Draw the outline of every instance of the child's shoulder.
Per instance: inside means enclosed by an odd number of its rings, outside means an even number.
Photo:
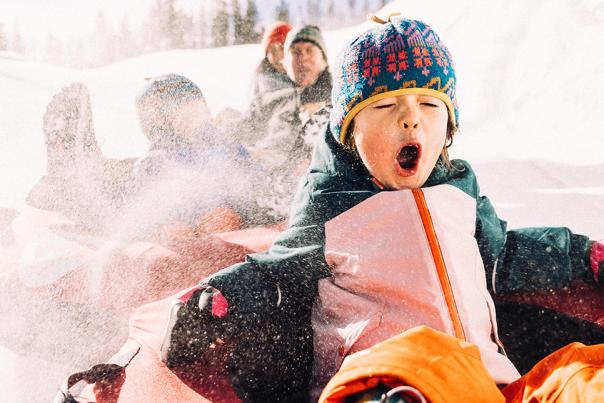
[[[427,183],[428,186],[440,184],[448,184],[456,187],[474,198],[479,197],[479,188],[475,173],[469,162],[461,159],[452,159],[449,165],[440,160],[433,175]]]
[[[469,174],[474,175],[474,172],[472,167],[470,163],[467,161],[463,159],[453,159],[452,161],[451,159],[451,164],[455,170],[460,171],[467,171],[466,174]]]

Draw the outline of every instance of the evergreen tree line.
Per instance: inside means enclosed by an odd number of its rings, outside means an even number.
[[[203,5],[196,10],[186,10],[179,6],[178,0],[156,0],[139,28],[133,30],[125,18],[118,26],[111,25],[101,12],[97,16],[94,32],[90,36],[63,40],[49,33],[44,43],[39,44],[32,38],[27,45],[17,28],[10,40],[0,20],[0,50],[11,50],[47,62],[75,67],[94,67],[112,63],[125,58],[158,51],[178,49],[191,49],[226,46],[259,42],[263,32],[258,9],[255,0],[216,0],[214,9],[209,12]],[[273,12],[273,17],[265,23],[269,24],[274,20],[286,21],[295,24],[312,24],[334,28],[359,22],[365,14],[384,5],[388,0],[348,0],[337,9],[335,0],[279,0]],[[293,22],[291,16],[295,16]]]
[[[6,26],[0,22],[0,51],[4,51],[8,50],[13,51],[19,53],[24,53],[26,48],[23,37],[18,29],[15,29],[11,36],[6,28]]]

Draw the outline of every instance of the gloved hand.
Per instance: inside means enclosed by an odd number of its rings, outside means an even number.
[[[600,242],[594,242],[591,248],[590,255],[590,263],[596,283],[600,285],[604,285],[604,244],[601,240]]]
[[[177,301],[171,311],[167,332],[161,347],[161,359],[168,367],[172,368],[187,365],[199,361],[203,355],[214,343],[218,343],[227,336],[227,326],[224,318],[228,312],[228,304],[224,296],[216,289],[206,285],[199,285],[185,292]]]

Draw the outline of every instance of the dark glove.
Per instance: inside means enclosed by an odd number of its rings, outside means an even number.
[[[161,348],[161,359],[170,368],[178,367],[191,364],[200,361],[203,355],[215,343],[219,343],[225,338],[229,336],[228,326],[225,317],[228,312],[228,303],[222,294],[215,288],[205,285],[200,285],[189,290],[178,299],[171,310],[167,332]]]

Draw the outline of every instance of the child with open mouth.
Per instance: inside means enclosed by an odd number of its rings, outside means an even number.
[[[224,269],[183,293],[173,305],[160,354],[165,365],[174,369],[204,362],[216,345],[230,344],[229,366],[231,383],[241,400],[248,402],[311,401],[331,402],[387,401],[389,395],[405,396],[403,401],[456,402],[478,401],[501,402],[539,401],[556,395],[560,401],[597,401],[604,388],[604,345],[571,344],[545,358],[523,377],[506,354],[499,337],[493,297],[510,293],[564,288],[576,279],[598,285],[604,275],[604,245],[564,228],[529,228],[508,230],[488,199],[482,195],[469,162],[449,159],[447,151],[458,126],[456,78],[449,52],[435,32],[425,23],[394,16],[351,40],[339,56],[333,91],[330,127],[316,143],[310,167],[297,192],[288,227],[266,252],[249,255],[245,262]]]
[[[217,337],[232,338],[235,346],[231,362],[233,386],[244,401],[292,401],[300,398],[320,401],[338,402],[367,389],[406,386],[406,393],[432,401],[468,401],[474,398],[484,401],[522,401],[524,393],[551,393],[542,367],[522,377],[504,350],[498,334],[493,296],[516,292],[562,288],[575,279],[598,283],[604,254],[602,244],[564,228],[529,228],[506,231],[506,223],[498,218],[488,198],[481,196],[475,175],[467,161],[449,159],[447,151],[458,126],[456,82],[451,56],[435,32],[423,22],[393,17],[353,39],[340,54],[334,81],[330,127],[316,144],[311,164],[291,211],[289,227],[266,253],[249,256],[246,262],[224,270],[207,279],[176,303],[161,355],[170,368],[196,360]],[[549,357],[549,363],[574,360],[579,369],[604,366],[604,345],[589,347],[576,344]],[[592,359],[588,365],[573,357],[589,353]],[[556,374],[573,385],[572,376],[559,369]],[[579,388],[587,399],[593,398],[584,385]],[[560,387],[559,394],[573,389]]]

